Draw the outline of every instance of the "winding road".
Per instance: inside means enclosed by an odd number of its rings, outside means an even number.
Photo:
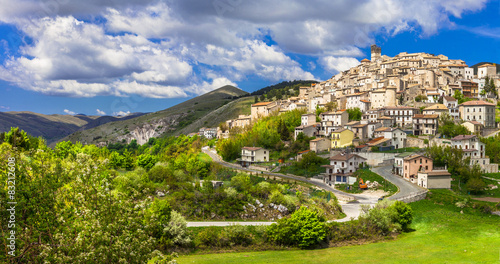
[[[346,200],[355,200],[351,202],[339,202],[346,217],[341,219],[333,220],[337,222],[343,222],[358,218],[361,212],[361,205],[365,204],[372,206],[378,202],[378,197],[360,194],[355,195],[343,192],[333,188],[322,181],[318,179],[309,179],[301,177],[270,172],[264,173],[267,175],[300,181],[315,185],[327,191],[330,191],[336,195],[339,199],[339,201]],[[392,166],[375,167],[371,170],[380,175],[399,187],[398,193],[388,198],[389,199],[396,199],[407,196],[413,193],[424,190],[424,189],[407,181],[400,177],[392,174]],[[214,226],[245,225],[269,225],[275,222],[221,222],[188,222],[188,227]],[[260,173],[261,171],[242,167],[238,165],[233,164],[223,161],[215,151],[210,149],[207,147],[203,147],[202,151],[211,157],[213,161],[218,163],[226,167],[251,172]]]

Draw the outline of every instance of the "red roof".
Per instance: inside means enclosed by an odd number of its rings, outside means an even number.
[[[495,104],[483,101],[469,101],[465,102],[459,105],[464,106],[475,106],[484,105],[491,106],[495,106]]]

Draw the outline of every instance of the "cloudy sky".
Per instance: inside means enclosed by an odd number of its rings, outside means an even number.
[[[382,47],[382,53],[393,56],[403,51],[414,52],[423,51],[465,60],[469,65],[484,61],[500,62],[500,1],[474,0],[401,0],[311,0],[307,1],[291,0],[90,0],[0,0],[0,111],[33,111],[48,114],[67,114],[82,113],[90,115],[121,114],[131,112],[146,112],[160,110],[227,84],[235,85],[249,92],[284,80],[305,79],[325,80],[340,71],[356,65],[364,58],[369,56],[369,46],[374,43]]]

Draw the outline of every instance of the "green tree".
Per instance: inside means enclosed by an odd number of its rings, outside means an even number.
[[[356,107],[356,108],[349,109],[345,110],[348,112],[349,116],[349,120],[352,121],[357,121],[361,120],[362,114],[362,113],[360,109]]]
[[[479,177],[470,178],[466,185],[467,190],[468,190],[471,192],[476,194],[479,193],[483,192],[486,186],[485,182]]]
[[[290,132],[287,126],[283,120],[281,119],[279,119],[277,127],[277,131],[280,136],[280,138],[281,140],[286,141],[290,139]]]
[[[136,160],[137,165],[147,170],[151,169],[156,163],[158,161],[157,157],[149,154],[142,154],[137,157],[137,162]]]
[[[407,204],[401,201],[396,201],[390,208],[395,211],[395,217],[394,222],[399,223],[401,226],[403,230],[408,231],[409,227],[412,222],[413,218],[413,211],[410,205]]]
[[[438,119],[438,132],[447,137],[448,138],[452,138],[458,135],[468,135],[472,133],[467,129],[467,128],[462,125],[455,124],[453,117],[447,113],[445,113],[440,115]]]
[[[325,219],[318,214],[319,213],[305,207],[302,207],[293,213],[291,217],[278,220],[277,224],[272,224],[267,231],[269,239],[274,242],[281,245],[285,245],[298,246],[302,248],[310,248],[322,242],[326,237]]]
[[[325,106],[327,112],[328,110],[328,112],[337,110],[338,104],[337,106],[337,102],[333,101],[328,102]]]
[[[133,169],[135,164],[133,155],[132,154],[129,150],[126,150],[123,154],[122,164],[122,168],[126,169],[127,170],[131,170]]]
[[[22,130],[17,127],[12,127],[11,130],[4,135],[4,141],[9,143],[14,147],[20,148],[24,150],[26,150],[30,149],[30,141],[26,132]]]

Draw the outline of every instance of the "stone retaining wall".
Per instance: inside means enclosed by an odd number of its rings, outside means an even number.
[[[424,190],[422,191],[410,194],[410,195],[394,199],[392,200],[396,200],[408,203],[419,201],[425,199],[428,192],[428,190]]]

